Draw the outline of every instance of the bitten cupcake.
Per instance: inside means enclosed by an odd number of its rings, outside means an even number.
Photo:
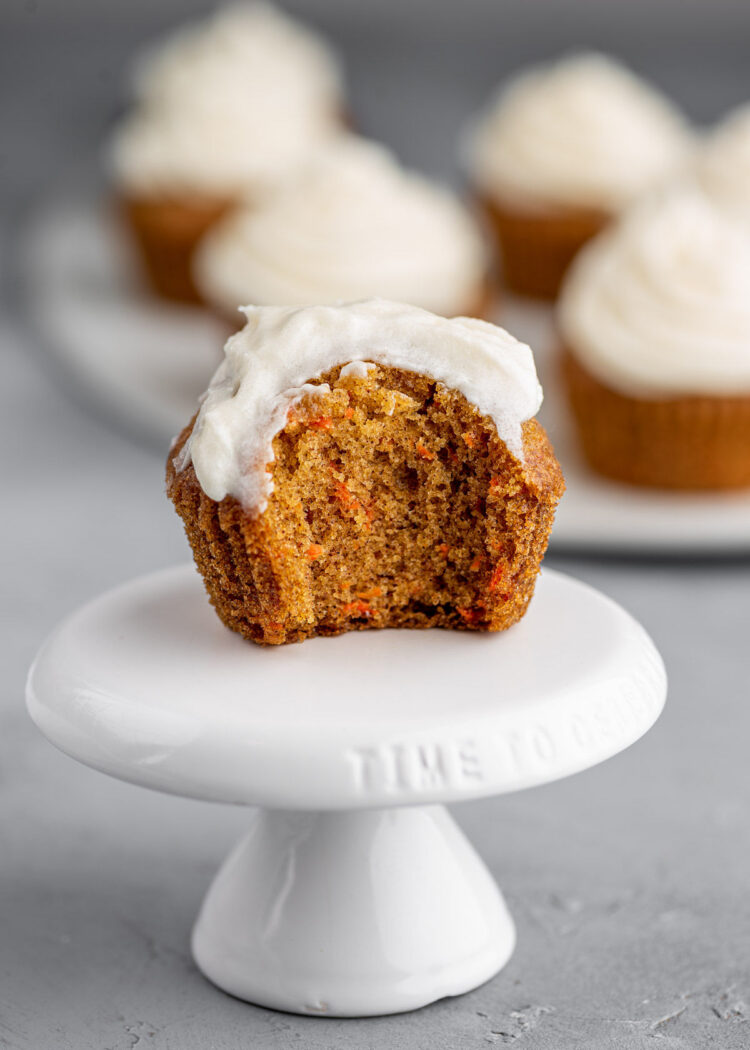
[[[568,391],[583,450],[590,465],[601,474],[629,483],[673,489],[727,489],[750,486],[750,239],[703,194],[688,186],[677,186],[637,205],[624,219],[585,248],[573,266],[561,294],[559,324],[565,349],[564,368]]]
[[[341,131],[344,108],[339,65],[327,46],[315,34],[265,3],[248,3],[226,8],[205,22],[184,29],[142,62],[135,79],[136,105],[116,132],[111,147],[111,163],[121,206],[153,290],[167,298],[190,301],[197,299],[191,272],[192,253],[201,236],[241,198],[254,201],[283,181],[308,154]]]
[[[730,216],[741,222],[750,234],[750,102],[730,113],[706,139],[696,159],[696,170],[701,186],[716,204]]]
[[[231,337],[196,418],[187,425],[170,453],[167,468],[168,493],[182,519],[198,566],[218,615],[229,628],[258,643],[276,644],[353,630],[388,627],[501,631],[520,620],[529,604],[564,481],[543,429],[533,418],[542,399],[530,349],[496,326],[472,318],[446,319],[412,306],[376,300],[334,306],[246,307],[247,326]]]
[[[564,273],[579,248],[640,194],[675,171],[687,159],[693,139],[685,120],[662,95],[612,59],[596,54],[581,54],[524,73],[498,93],[471,133],[467,160],[473,182],[495,234],[502,259],[503,282],[512,292],[547,299],[555,299]]]
[[[227,318],[237,319],[238,304],[273,305],[303,305],[376,296],[411,303],[444,315],[482,315],[488,306],[487,253],[482,234],[471,214],[454,195],[420,175],[404,170],[384,147],[354,136],[342,137],[306,165],[297,178],[256,206],[232,212],[207,236],[196,256],[195,279],[203,297]]]

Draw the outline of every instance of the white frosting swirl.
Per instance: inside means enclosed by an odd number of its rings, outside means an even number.
[[[228,495],[236,497],[250,513],[262,513],[272,489],[272,478],[265,468],[274,458],[272,441],[285,425],[289,406],[306,394],[319,389],[308,382],[337,365],[365,361],[427,375],[464,395],[482,413],[493,419],[500,437],[515,456],[523,458],[521,423],[535,415],[543,399],[530,349],[502,329],[483,321],[466,318],[446,319],[412,306],[377,299],[333,306],[287,307],[244,307],[248,325],[227,341],[224,360],[212,379],[177,469],[183,469],[191,460],[201,487],[216,502]],[[357,365],[349,374],[362,374]]]
[[[476,182],[484,192],[500,201],[527,207],[581,207],[616,212],[685,162],[693,141],[686,122],[666,98],[613,60],[598,54],[581,54],[526,72],[499,92],[475,128],[469,145],[471,166]]]
[[[620,223],[591,242],[576,259],[564,286],[559,306],[559,320],[564,342],[590,373],[606,385],[628,395],[645,398],[750,392],[750,242],[704,194],[684,183],[640,203]]]
[[[696,165],[699,179],[704,189],[718,205],[750,227],[750,102],[730,113],[706,140]]]
[[[405,171],[385,148],[350,135],[320,153],[291,183],[256,206],[230,214],[205,240],[195,262],[196,281],[207,299],[225,311],[236,311],[238,304],[249,301],[259,305],[310,304],[375,296],[408,302],[448,315],[470,310],[481,291],[488,264],[484,243],[477,225],[455,196],[419,175]]]
[[[136,79],[137,107],[115,134],[111,155],[115,176],[128,190],[141,193],[186,192],[220,195],[262,191],[273,185],[317,145],[340,132],[342,110],[340,69],[329,49],[314,33],[263,2],[232,5],[206,22],[185,29],[143,62]]]

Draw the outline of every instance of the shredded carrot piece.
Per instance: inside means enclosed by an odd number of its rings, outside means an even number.
[[[322,415],[310,419],[307,421],[307,425],[315,429],[324,430],[330,429],[332,425],[332,418],[326,415]]]
[[[447,556],[450,550],[450,546],[445,543],[441,543],[443,544],[438,545],[437,549],[443,556]]]
[[[464,441],[468,447],[473,449],[476,443],[475,439],[471,433],[465,431],[462,435]]]
[[[491,493],[499,487],[501,483],[500,479],[496,476],[492,476],[490,480],[489,487]]]
[[[374,612],[366,602],[359,600],[343,603],[341,608],[344,615],[350,615],[355,612],[357,616],[368,618],[374,615]]]
[[[274,631],[278,631],[282,629],[282,623],[275,621],[270,621],[268,625],[270,629]]]
[[[482,560],[481,556],[477,555],[473,560],[470,565],[470,571],[474,572],[478,571],[482,564]]]
[[[504,562],[499,562],[496,566],[492,574],[489,585],[489,590],[492,591],[496,590],[504,581],[507,569],[507,567]]]
[[[348,419],[352,419],[354,415],[354,410],[350,405],[345,411],[345,417]]]
[[[366,591],[358,593],[358,599],[368,600],[374,598],[380,597],[383,593],[381,588],[379,586],[375,586]]]
[[[323,548],[320,544],[312,543],[308,548],[306,553],[307,557],[310,561],[314,561],[321,556],[323,552]]]
[[[369,530],[374,516],[374,511],[371,503],[364,504],[352,494],[345,482],[339,481],[334,475],[334,496],[342,505],[347,510],[354,514],[361,510],[365,516],[366,520],[364,524],[365,529]]]
[[[416,450],[419,456],[427,461],[431,461],[435,459],[435,454],[420,442],[417,442],[416,446]]]
[[[481,611],[476,609],[464,608],[458,607],[457,611],[464,621],[469,624],[474,624],[481,619],[482,615]]]

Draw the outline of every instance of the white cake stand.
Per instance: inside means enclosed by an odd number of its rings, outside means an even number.
[[[305,1014],[359,1016],[405,1011],[474,988],[494,975],[510,957],[516,939],[512,922],[491,875],[441,804],[517,790],[581,771],[627,747],[653,725],[667,692],[663,665],[647,634],[626,612],[596,591],[560,573],[545,571],[525,620],[501,635],[424,631],[364,632],[277,648],[254,647],[224,628],[209,607],[199,577],[187,565],[141,578],[104,595],[69,617],[44,645],[29,675],[28,702],[32,717],[47,738],[76,759],[121,779],[189,797],[259,806],[251,830],[220,870],[206,898],[192,937],[195,960],[205,975],[225,991],[257,1004]]]

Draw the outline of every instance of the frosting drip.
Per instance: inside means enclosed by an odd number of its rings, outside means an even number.
[[[220,194],[263,191],[319,144],[339,132],[342,107],[340,67],[325,44],[314,33],[263,2],[232,5],[204,23],[186,28],[144,60],[136,71],[135,88],[138,105],[115,135],[111,155],[116,176],[129,190],[141,192],[178,191]]]
[[[486,276],[487,260],[483,239],[471,216],[454,195],[421,176],[405,171],[385,148],[350,135],[323,151],[306,165],[295,180],[257,206],[231,214],[205,239],[196,261],[196,278],[206,297],[225,311],[234,311],[241,302],[273,305],[308,304],[377,295],[412,303],[448,315],[471,309]]]
[[[178,465],[180,470],[192,461],[200,486],[216,502],[231,494],[251,513],[262,513],[272,489],[272,478],[265,468],[274,458],[272,441],[285,424],[290,404],[307,394],[329,389],[309,382],[337,365],[350,365],[349,374],[360,375],[364,369],[357,363],[368,362],[424,374],[463,394],[482,413],[491,417],[511,453],[522,459],[523,449],[521,423],[535,415],[543,398],[530,349],[502,329],[483,321],[466,318],[446,319],[412,306],[376,299],[334,306],[288,307],[244,307],[248,324],[226,342],[225,358],[210,383],[191,434]]]
[[[705,195],[684,183],[642,202],[617,225],[586,247],[576,260],[565,285],[559,306],[559,321],[565,343],[590,372],[608,386],[634,396],[653,397],[699,394],[731,394],[750,390],[750,242]]]
[[[687,124],[668,100],[625,68],[603,55],[583,54],[528,71],[499,92],[475,128],[470,140],[470,161],[477,183],[491,197],[531,207],[575,206],[615,212],[686,162],[693,140]]]

